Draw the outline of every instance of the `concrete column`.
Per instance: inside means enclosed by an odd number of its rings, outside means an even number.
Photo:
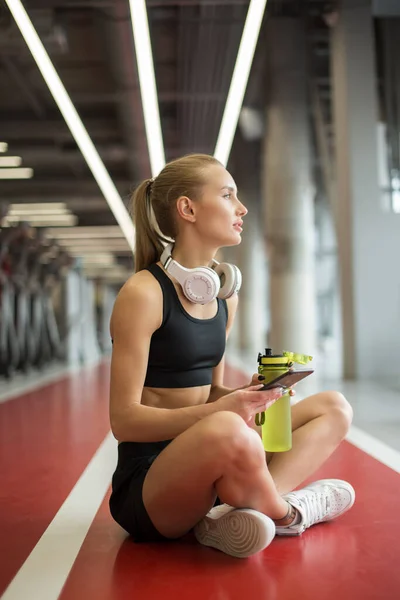
[[[117,294],[116,289],[110,285],[106,284],[101,284],[101,304],[100,327],[100,338],[102,351],[107,354],[111,353],[112,347],[110,332],[110,322],[113,309]]]
[[[98,362],[101,356],[100,350],[97,337],[97,325],[95,299],[94,289],[94,285],[93,281],[82,278],[82,304],[81,308],[83,316],[83,358],[84,364],[92,364]]]
[[[94,286],[92,281],[89,281],[78,272],[74,270],[68,273],[65,282],[65,301],[66,329],[67,335],[66,342],[67,346],[66,351],[67,361],[69,365],[91,364],[97,362],[100,358],[100,351],[97,339],[95,307],[94,296]]]
[[[303,353],[315,354],[316,344],[316,319],[314,277],[314,187],[311,176],[306,61],[306,42],[304,24],[299,19],[282,18],[269,21],[267,34],[269,67],[268,76],[268,104],[266,118],[267,125],[266,130],[263,161],[264,165],[263,174],[265,228],[269,260],[269,276],[271,326],[268,338],[268,344],[276,350],[291,350]]]
[[[83,328],[82,301],[81,302],[82,292],[81,288],[82,280],[80,274],[72,269],[68,274],[64,282],[65,298],[65,324],[66,342],[67,346],[66,351],[66,355],[68,364],[73,366],[82,364],[84,355],[83,350]]]
[[[378,167],[377,120],[378,115],[373,23],[370,1],[347,0],[342,6],[336,26],[332,29],[332,69],[334,89],[334,111],[336,146],[336,155],[338,235],[343,333],[344,374],[348,378],[362,377],[378,379],[382,377],[395,376],[400,348],[399,274],[395,262],[400,253],[400,218],[384,210],[379,187]]]

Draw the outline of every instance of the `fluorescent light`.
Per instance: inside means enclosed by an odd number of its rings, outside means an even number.
[[[59,238],[70,239],[81,239],[89,241],[93,239],[99,238],[102,240],[105,238],[110,238],[123,241],[126,239],[121,236],[121,229],[117,226],[81,226],[76,228],[66,229],[65,230],[61,228],[54,231],[50,229],[46,232],[49,237],[55,236]]]
[[[18,167],[21,165],[22,161],[21,157],[14,156],[11,156],[7,157],[0,157],[0,167]]]
[[[125,239],[125,238],[116,239],[114,238],[108,238],[103,239],[99,238],[91,238],[87,239],[81,238],[67,238],[64,236],[61,237],[56,235],[50,237],[55,237],[61,241],[65,244],[71,245],[88,246],[98,245],[109,246],[114,246],[129,247]]]
[[[0,152],[7,152],[8,150],[8,144],[4,142],[0,142]]]
[[[93,272],[85,270],[84,272],[86,277],[89,279],[97,279],[110,284],[121,285],[126,282],[126,281],[131,274],[132,273],[128,271],[115,273],[104,271]]]
[[[55,236],[49,239],[54,239],[58,241],[58,243],[72,250],[77,251],[85,251],[92,252],[94,251],[107,252],[115,250],[130,251],[128,244],[124,241],[118,242],[103,240],[92,240],[85,242],[79,239],[75,240],[67,240],[62,238],[58,238]]]
[[[90,254],[94,255],[105,252],[122,253],[130,252],[129,246],[123,247],[119,246],[97,245],[90,246],[72,245],[68,245],[60,241],[57,242],[67,249],[71,254],[80,255],[84,254],[88,255]]]
[[[115,264],[113,265],[93,265],[86,267],[83,265],[85,272],[89,272],[92,274],[101,275],[105,272],[110,273],[117,275],[117,274],[124,275],[128,273],[128,270],[124,267]]]
[[[29,220],[33,222],[40,221],[49,221],[47,222],[55,221],[60,222],[65,221],[66,223],[71,221],[70,216],[75,217],[71,213],[67,213],[49,214],[47,215],[23,213],[24,214],[17,214],[7,215],[7,219],[12,220]]]
[[[72,214],[67,208],[61,209],[35,209],[31,210],[25,209],[11,209],[7,212],[9,216],[17,216],[36,215],[40,215],[46,218],[53,215]]]
[[[0,168],[0,179],[28,179],[32,178],[33,174],[33,169],[29,168]]]
[[[114,256],[110,253],[104,253],[100,254],[92,255],[82,254],[83,264],[85,267],[89,265],[100,266],[105,266],[105,265],[109,266],[115,264]]]
[[[53,210],[57,212],[62,210],[66,210],[66,205],[64,202],[56,203],[46,202],[44,203],[12,203],[10,206],[10,210],[15,211],[19,211],[24,212],[28,211],[35,212],[39,210]]]
[[[65,209],[61,210],[49,210],[42,209],[38,210],[30,210],[32,211],[24,210],[9,210],[8,215],[14,217],[33,216],[31,215],[37,216],[41,216],[44,218],[50,218],[51,216],[66,215],[71,214],[70,210]]]
[[[5,0],[15,20],[47,84],[52,95],[87,163],[127,240],[133,251],[135,240],[135,229],[124,204],[116,188],[78,114],[57,73],[37,33],[20,0]]]
[[[251,0],[246,19],[232,78],[215,150],[214,155],[221,162],[226,165],[228,161],[247,84],[262,21],[267,0]]]
[[[165,164],[165,156],[159,111],[156,85],[149,30],[145,0],[130,0],[131,19],[137,62],[147,141],[150,159],[152,177],[157,176]]]
[[[44,226],[71,225],[76,225],[77,221],[77,216],[70,214],[62,214],[58,215],[51,215],[47,216],[37,215],[24,215],[6,216],[6,223],[13,224],[21,222],[21,221],[28,222],[35,226]]]

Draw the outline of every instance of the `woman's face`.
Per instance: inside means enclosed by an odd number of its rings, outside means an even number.
[[[203,186],[201,198],[195,203],[196,211],[196,227],[202,238],[207,239],[213,244],[219,247],[236,245],[240,243],[243,223],[243,218],[248,212],[246,208],[237,197],[237,189],[233,178],[224,167],[216,165],[208,168],[206,178],[207,183]]]

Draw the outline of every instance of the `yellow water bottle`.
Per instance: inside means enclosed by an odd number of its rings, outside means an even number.
[[[292,446],[291,404],[289,392],[280,398],[264,412],[256,416],[256,424],[262,426],[262,438],[265,451],[270,452],[282,452],[290,450]],[[284,352],[281,354],[274,354],[270,348],[266,348],[264,356],[260,353],[258,357],[258,372],[266,378],[263,383],[267,384],[277,377],[289,371],[294,363],[306,364],[313,358],[310,356],[297,354],[289,352]]]

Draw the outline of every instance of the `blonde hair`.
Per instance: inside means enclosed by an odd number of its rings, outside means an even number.
[[[191,154],[168,163],[156,178],[144,180],[133,193],[131,201],[131,209],[136,230],[135,257],[135,272],[141,271],[153,263],[158,261],[164,249],[162,242],[168,243],[170,239],[175,240],[177,235],[176,202],[180,196],[189,196],[193,201],[201,197],[201,189],[206,181],[205,173],[208,166],[223,166],[220,162],[212,156],[200,154]],[[156,229],[152,212],[160,231]]]

